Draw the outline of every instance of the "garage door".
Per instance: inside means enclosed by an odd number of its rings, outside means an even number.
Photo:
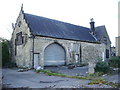
[[[44,65],[46,66],[59,65],[64,65],[65,63],[65,51],[63,47],[58,44],[55,43],[50,45],[45,49],[44,54]]]

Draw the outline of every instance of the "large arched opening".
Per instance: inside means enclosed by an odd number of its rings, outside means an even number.
[[[56,43],[53,43],[49,45],[45,48],[44,53],[44,66],[54,66],[61,65],[65,65],[66,58],[66,54],[65,50],[60,44]]]

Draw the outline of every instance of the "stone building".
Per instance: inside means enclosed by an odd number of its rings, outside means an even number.
[[[120,36],[119,36],[117,37],[116,38],[116,56],[120,56]]]
[[[71,24],[43,17],[25,13],[21,7],[21,10],[17,19],[15,25],[13,25],[13,31],[11,40],[12,44],[12,59],[19,67],[24,66],[32,68],[35,68],[39,66],[43,67],[46,66],[63,65],[78,64],[92,62],[96,62],[101,59],[101,60],[105,60],[106,58],[106,45],[101,41],[103,40],[100,39],[105,38],[100,35],[103,34],[97,30],[105,29],[104,31],[106,30],[104,26],[94,27],[94,22],[92,19],[90,23],[91,28],[88,28],[81,26]]]

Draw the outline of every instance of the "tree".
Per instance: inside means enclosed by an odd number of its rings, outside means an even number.
[[[10,59],[9,48],[9,41],[5,39],[2,39],[0,43],[0,44],[2,47],[2,54],[1,52],[2,56],[2,66],[5,66],[9,61],[10,63]]]

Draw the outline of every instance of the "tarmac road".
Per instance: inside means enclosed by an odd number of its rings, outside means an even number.
[[[83,80],[68,78],[53,76],[48,76],[42,73],[37,73],[33,71],[35,70],[31,70],[23,72],[17,72],[18,69],[3,69],[3,74],[4,76],[3,81],[2,83],[6,85],[10,88],[19,88],[23,87],[34,88],[81,88],[83,84],[84,85],[87,85],[87,83],[91,82],[88,80]]]

